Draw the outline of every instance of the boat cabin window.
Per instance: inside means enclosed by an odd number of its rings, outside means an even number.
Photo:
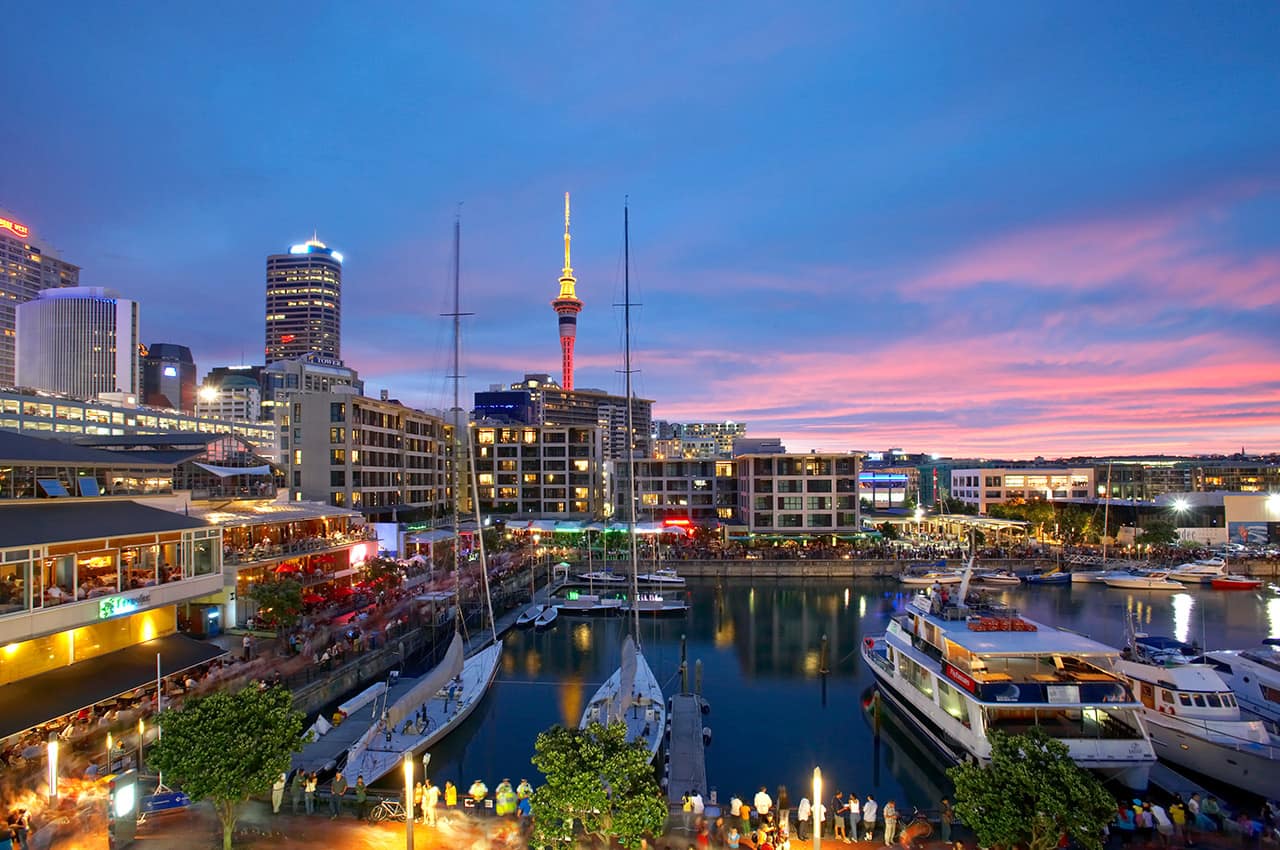
[[[1202,694],[1195,694],[1193,697],[1194,704],[1198,707],[1206,707],[1206,703]]]
[[[1179,701],[1183,706],[1190,707],[1192,704],[1191,699],[1189,695],[1184,693],[1179,693]]]
[[[1209,707],[1222,707],[1222,703],[1217,694],[1206,694],[1206,697]]]
[[[1174,699],[1172,693],[1168,690],[1162,689],[1161,694],[1162,701],[1169,704],[1174,704]]]
[[[1260,684],[1259,687],[1262,695],[1268,702],[1280,704],[1280,689],[1273,688]]]

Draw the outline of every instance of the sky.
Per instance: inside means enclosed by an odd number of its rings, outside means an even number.
[[[1010,457],[1280,450],[1280,67],[1275,58],[1280,6],[1273,3],[640,3],[357,4],[285,1],[202,4],[31,3],[0,55],[7,100],[0,117],[0,204],[82,270],[81,284],[112,287],[140,302],[143,341],[189,344],[200,368],[262,360],[265,257],[316,234],[344,255],[342,356],[368,383],[415,407],[448,407],[452,224],[460,215],[465,393],[560,368],[554,298],[562,261],[563,192],[573,193],[573,260],[580,298],[576,385],[622,391],[623,203],[629,203],[636,394],[653,399],[656,419],[745,421],[752,436],[781,436],[791,451],[901,448],[958,456]]]

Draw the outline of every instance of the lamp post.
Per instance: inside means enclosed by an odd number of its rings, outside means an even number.
[[[815,767],[813,774],[813,804],[811,809],[813,818],[813,850],[821,850],[821,843],[823,822],[820,818],[822,803],[822,777],[820,767]]]
[[[414,766],[411,751],[406,751],[403,758],[403,768],[405,784],[405,798],[406,846],[407,850],[413,850],[414,844],[413,824],[414,818],[413,794]]]
[[[59,745],[56,733],[51,733],[48,739],[47,747],[48,765],[48,798],[51,803],[57,800],[58,794],[58,778],[59,772],[58,767]]]
[[[106,771],[108,774],[112,772],[112,752],[114,744],[112,732],[108,732],[106,739]]]
[[[143,753],[145,726],[144,720],[139,717],[138,724],[138,770],[141,774],[143,767]]]

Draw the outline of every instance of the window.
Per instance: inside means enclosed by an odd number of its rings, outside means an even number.
[[[342,427],[331,427],[329,431],[329,439],[331,444],[345,444],[346,438],[346,429]]]
[[[330,422],[345,422],[346,418],[346,407],[345,403],[330,403]]]
[[[346,487],[346,474],[345,470],[332,470],[330,474],[330,487]]]
[[[296,469],[293,473],[293,482],[292,486],[295,488],[301,488],[301,471]]]
[[[346,451],[343,449],[332,449],[330,452],[330,461],[331,465],[344,465],[346,462]]]

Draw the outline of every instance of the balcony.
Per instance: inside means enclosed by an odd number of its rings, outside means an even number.
[[[244,566],[308,554],[317,553],[353,544],[377,539],[376,532],[373,528],[362,527],[345,533],[337,533],[326,536],[312,536],[277,544],[259,544],[247,549],[224,548],[223,565]]]

